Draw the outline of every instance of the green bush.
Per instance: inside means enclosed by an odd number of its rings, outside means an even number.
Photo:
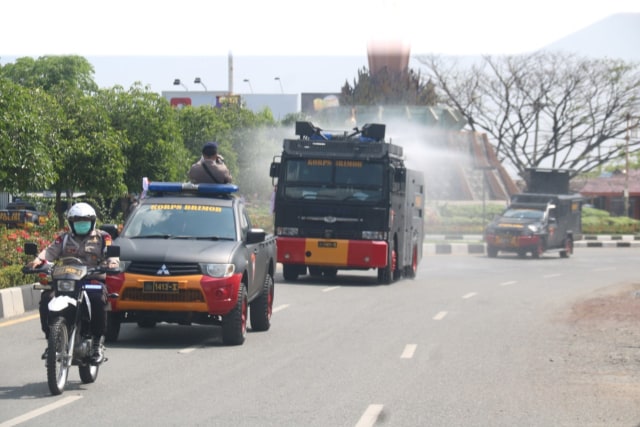
[[[24,275],[21,270],[22,270],[22,265],[11,265],[0,269],[0,289],[27,284],[33,283],[38,281],[37,275]]]

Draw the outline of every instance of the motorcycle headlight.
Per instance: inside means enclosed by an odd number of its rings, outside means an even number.
[[[57,283],[57,288],[59,292],[70,292],[74,291],[76,282],[72,280],[58,280]]]
[[[200,266],[202,273],[205,275],[216,278],[230,277],[234,273],[235,269],[234,264],[221,264],[205,263],[201,263]]]

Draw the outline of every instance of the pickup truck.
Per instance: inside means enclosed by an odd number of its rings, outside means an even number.
[[[534,258],[538,258],[545,252],[558,252],[561,258],[568,258],[573,252],[575,237],[581,234],[581,212],[583,197],[579,194],[569,194],[569,170],[533,168],[527,171],[530,175],[530,187],[526,193],[514,195],[508,207],[486,227],[484,237],[488,257],[494,258],[501,252],[513,252],[523,259],[529,252]]]
[[[244,343],[249,316],[252,331],[267,331],[270,327],[274,295],[274,274],[276,267],[276,237],[266,233],[263,229],[253,228],[242,199],[235,194],[238,188],[232,184],[197,184],[174,182],[149,183],[148,194],[140,200],[112,244],[120,249],[120,274],[107,277],[108,291],[118,296],[109,300],[106,339],[110,343],[117,340],[121,323],[132,322],[143,328],[155,327],[159,321],[184,325],[194,324],[221,325],[223,345],[240,345]]]
[[[29,224],[34,225],[42,225],[46,219],[47,214],[38,210],[34,204],[22,201],[15,201],[8,204],[6,209],[0,210],[0,225],[4,225],[8,228],[13,228],[24,227]]]

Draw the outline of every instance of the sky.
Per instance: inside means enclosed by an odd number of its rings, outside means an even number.
[[[130,0],[111,0],[107,2],[80,0],[23,0],[4,2],[0,19],[0,64],[14,57],[71,54],[86,56],[197,56],[201,57],[300,56],[358,56],[366,59],[367,45],[382,41],[403,42],[413,55],[426,54],[464,55],[528,53],[617,13],[640,13],[640,0],[612,0],[593,2],[570,0],[539,0],[535,2],[516,2],[512,0],[460,0],[456,1],[406,0],[325,0],[317,2],[298,0],[234,0],[222,1],[182,0],[177,2]],[[261,89],[256,76],[251,78],[255,92],[278,90],[271,73]],[[173,90],[168,76],[166,86],[153,88],[159,90]],[[259,72],[255,70],[242,70],[245,76]],[[293,91],[293,80],[289,78],[289,92]],[[96,76],[105,74],[96,69]],[[192,86],[192,76],[186,79]],[[279,83],[288,84],[283,77]]]

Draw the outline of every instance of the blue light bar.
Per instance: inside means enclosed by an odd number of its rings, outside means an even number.
[[[178,182],[150,182],[148,190],[152,192],[163,192],[184,193],[188,192],[200,194],[207,194],[211,195],[220,194],[230,194],[238,191],[238,186],[233,184],[208,184],[204,183],[198,184]]]

